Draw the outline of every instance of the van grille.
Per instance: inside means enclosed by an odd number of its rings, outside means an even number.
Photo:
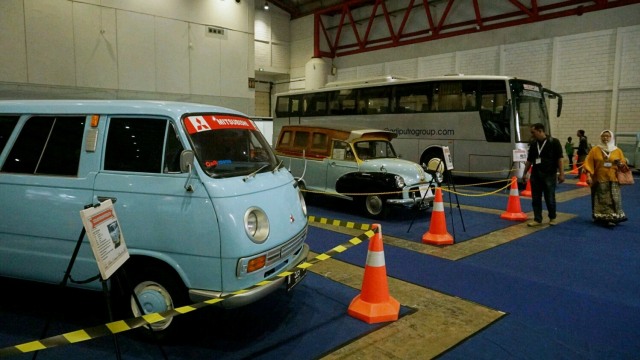
[[[246,276],[247,265],[251,259],[266,255],[266,265],[260,270],[255,273],[259,273],[260,271],[265,272],[269,270],[280,261],[299,250],[302,246],[307,236],[308,226],[305,226],[305,228],[293,238],[284,244],[268,251],[246,258],[241,258],[238,263],[237,271],[237,275],[240,279]]]

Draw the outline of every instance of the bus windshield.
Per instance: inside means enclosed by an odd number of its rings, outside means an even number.
[[[510,84],[512,91],[512,98],[515,104],[516,114],[516,132],[516,142],[530,142],[530,126],[536,123],[540,123],[548,125],[548,115],[542,90],[538,84],[516,80],[511,80]],[[546,130],[549,134],[549,129]]]
[[[276,158],[268,143],[250,119],[227,115],[203,115],[199,116],[189,116],[184,119],[184,123],[199,164],[210,177],[221,178],[239,176],[245,176],[257,172],[273,170],[276,166]]]

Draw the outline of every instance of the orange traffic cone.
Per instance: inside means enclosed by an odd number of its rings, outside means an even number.
[[[577,175],[579,172],[577,165],[578,156],[576,155],[575,155],[573,160],[573,167],[570,173],[568,174]]]
[[[361,293],[353,299],[348,309],[348,314],[356,318],[364,321],[370,324],[379,322],[394,321],[398,319],[400,305],[398,301],[389,295],[384,255],[381,228],[380,224],[373,224],[371,228],[380,230],[370,239]]]
[[[583,170],[580,175],[579,180],[576,185],[580,186],[584,186],[584,187],[588,186],[588,183],[586,181],[586,174]]]
[[[453,237],[447,232],[441,188],[436,188],[435,197],[433,204],[432,215],[428,232],[424,233],[421,241],[424,243],[438,245],[444,245],[453,244]]]
[[[518,192],[517,179],[516,177],[512,177],[511,183],[510,194],[508,201],[507,210],[500,215],[502,219],[519,221],[523,221],[527,219],[527,216],[521,209],[520,201]]]
[[[531,197],[532,195],[531,190],[530,179],[530,175],[527,181],[525,190],[522,191],[521,195],[527,197]],[[530,167],[529,174],[531,174],[531,169]]]

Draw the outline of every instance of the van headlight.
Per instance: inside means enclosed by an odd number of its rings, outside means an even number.
[[[268,218],[264,211],[256,207],[252,207],[247,210],[244,217],[244,222],[245,230],[247,234],[251,239],[253,241],[257,243],[263,243],[267,238],[269,234],[270,229],[269,222]]]
[[[395,178],[395,184],[397,188],[403,188],[405,186],[405,182],[403,177],[398,175],[396,175]]]
[[[305,217],[307,217],[307,208],[305,200],[303,195],[301,191],[299,189],[298,193],[302,211]]]

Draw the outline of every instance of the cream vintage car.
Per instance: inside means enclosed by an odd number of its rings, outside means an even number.
[[[361,202],[364,210],[368,216],[376,218],[385,216],[391,206],[397,206],[427,208],[433,203],[434,190],[442,181],[442,174],[436,171],[426,170],[419,164],[398,158],[390,141],[397,135],[388,131],[373,129],[329,128],[314,126],[291,125],[282,127],[275,148],[277,154],[298,181],[302,191],[317,192]]]

